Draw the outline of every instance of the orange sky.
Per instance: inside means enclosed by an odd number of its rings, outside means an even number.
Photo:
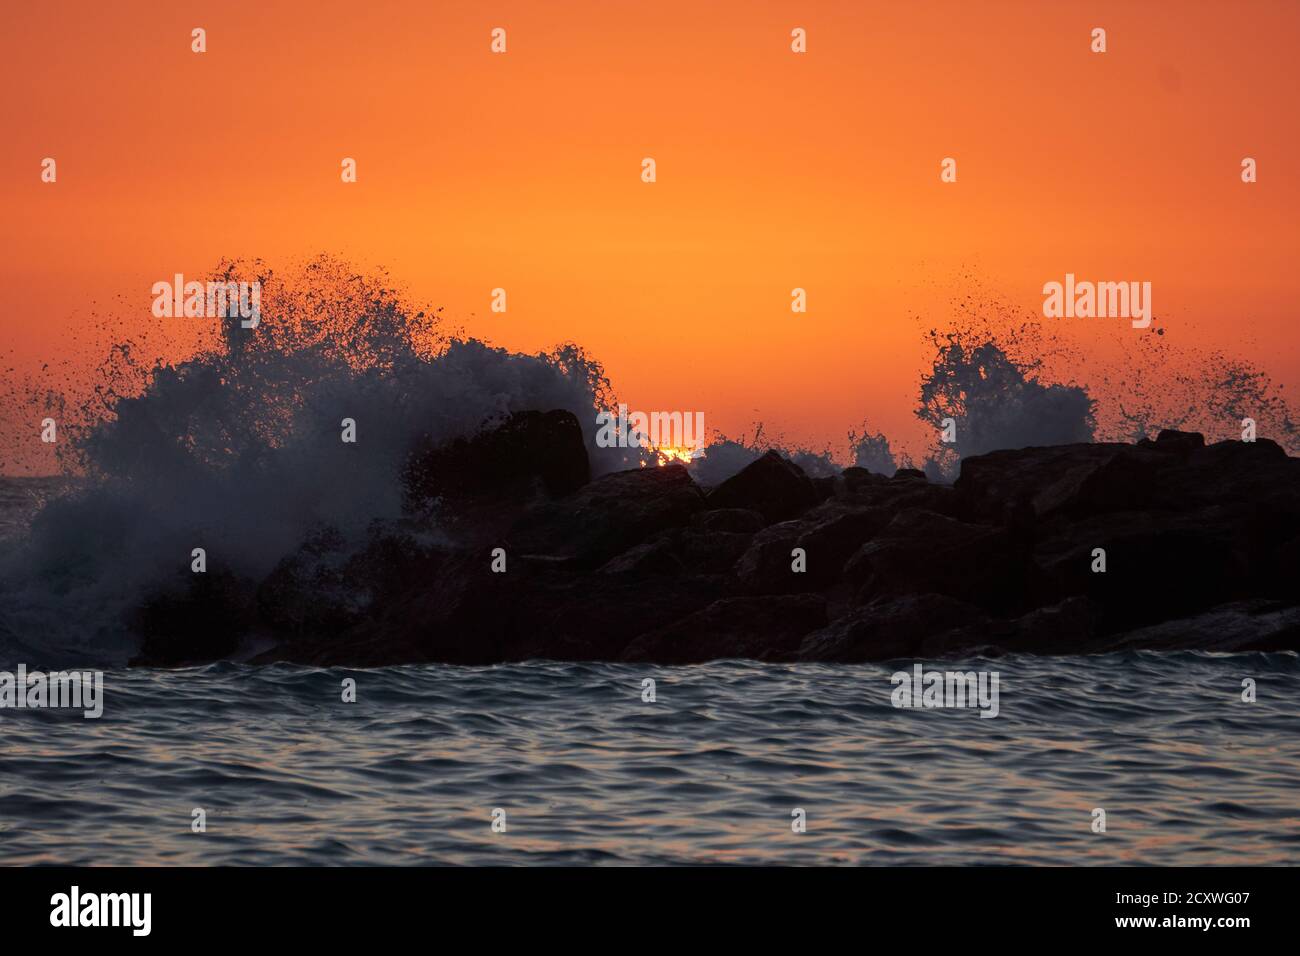
[[[0,145],[0,207],[4,213],[2,351],[26,366],[59,356],[72,328],[107,309],[144,327],[152,318],[150,285],[179,272],[198,279],[224,256],[294,261],[325,251],[388,270],[420,301],[442,306],[472,334],[528,351],[576,340],[605,364],[621,397],[635,408],[705,410],[709,426],[737,433],[757,419],[797,440],[837,443],[865,417],[889,433],[909,422],[925,352],[916,315],[941,326],[960,275],[974,271],[988,288],[1040,316],[1043,282],[1064,277],[1151,281],[1157,318],[1177,342],[1220,345],[1257,362],[1293,389],[1300,384],[1300,338],[1294,334],[1300,134],[1295,121],[1300,2],[1008,2],[651,2],[219,2],[11,4],[0,45],[5,140]],[[790,289],[808,289],[809,313],[791,314]],[[1240,182],[1241,157],[1258,159],[1259,183]],[[509,291],[505,316],[488,311],[491,288]],[[359,183],[340,182],[342,157],[358,159]],[[958,183],[940,183],[939,161],[957,158]],[[507,28],[508,53],[492,55],[489,31]],[[1109,52],[1091,54],[1089,32],[1106,27]],[[789,51],[793,27],[808,30],[808,54]],[[192,27],[208,30],[208,53],[190,52]],[[57,159],[58,183],[40,182],[40,160]],[[640,182],[640,161],[656,158],[658,183]]]

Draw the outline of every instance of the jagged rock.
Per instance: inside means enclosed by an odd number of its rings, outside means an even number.
[[[843,484],[839,476],[816,476],[810,478],[813,488],[812,504],[818,504],[834,496]]]
[[[1201,608],[1242,596],[1241,592],[1253,586],[1252,567],[1239,525],[1214,519],[1211,514],[1175,515],[1164,513],[1116,512],[1091,516],[1064,526],[1037,544],[1033,554],[1034,575],[1033,600],[1039,604],[1051,604],[1071,595],[1086,595],[1097,606],[1102,631],[1135,627],[1172,617],[1182,617]],[[1105,550],[1106,572],[1092,571],[1096,547]]]
[[[894,513],[907,509],[919,509],[945,515],[954,515],[958,500],[952,487],[929,482],[923,474],[912,469],[900,470],[901,477],[886,478],[861,469],[851,468],[844,471],[845,480],[839,498],[860,507],[879,507]]]
[[[726,531],[706,531],[688,527],[674,533],[676,548],[683,566],[692,573],[729,574],[754,539],[752,534]]]
[[[257,608],[262,620],[276,630],[286,633],[333,633],[356,622],[357,616],[369,596],[357,593],[356,582],[346,578],[346,567],[351,555],[346,549],[346,541],[335,527],[323,528],[308,538],[297,552],[283,559],[259,585],[256,594]]]
[[[628,574],[642,576],[651,576],[667,574],[726,574],[748,547],[753,536],[749,534],[706,530],[694,527],[669,529],[654,536],[611,560],[600,568],[601,574]]]
[[[911,509],[898,513],[882,531],[858,550],[845,567],[845,575],[857,591],[859,603],[865,603],[877,597],[910,593],[931,592],[953,596],[998,612],[1013,609],[1023,598],[1023,567],[1010,537],[1004,529],[967,523],[927,511]]]
[[[963,459],[959,476],[953,486],[959,496],[963,518],[1006,524],[1013,514],[1027,510],[1035,517],[1042,517],[1066,506],[1074,500],[1085,480],[1122,451],[1133,446],[1099,443],[1040,447],[998,451]]]
[[[663,664],[689,664],[719,659],[742,658],[773,661],[794,660],[802,637],[826,623],[826,601],[818,595],[781,595],[757,597],[737,597],[721,599],[674,623],[650,632],[631,642],[622,655],[622,660]]]
[[[831,500],[804,515],[805,531],[795,540],[795,546],[805,549],[808,561],[807,576],[820,586],[828,586],[841,577],[846,562],[865,543],[889,525],[894,515],[890,508],[874,505],[863,506],[840,500]]]
[[[1097,614],[1095,606],[1087,597],[1075,595],[1053,605],[1034,609],[998,632],[994,642],[1005,650],[1044,654],[1062,653],[1073,654],[1089,652],[1096,648]]]
[[[590,480],[589,464],[580,424],[570,411],[554,410],[545,412],[531,411],[516,412],[496,427],[440,446],[427,441],[411,454],[405,473],[405,491],[409,509],[415,510],[421,502],[444,497],[459,498],[509,493],[523,498],[532,484],[540,484],[550,496],[557,497],[572,493]]]
[[[1118,635],[1106,641],[1104,649],[1108,651],[1156,650],[1195,650],[1225,652],[1300,650],[1300,606],[1261,599],[1252,599],[1223,605],[1190,617],[1166,621]]]
[[[741,588],[750,593],[793,593],[813,589],[812,579],[805,573],[797,573],[792,570],[792,550],[800,536],[812,526],[803,520],[790,520],[771,525],[753,536],[746,550],[734,567]]]
[[[690,520],[691,527],[709,531],[729,532],[753,534],[763,529],[767,523],[762,514],[755,510],[738,509],[722,509],[703,511],[693,515]]]
[[[922,593],[884,599],[857,608],[803,639],[798,654],[799,660],[850,663],[887,660],[905,657],[939,656],[953,649],[953,637],[987,621],[987,616],[978,608],[943,594]]]
[[[1152,445],[1158,449],[1172,451],[1186,455],[1198,449],[1203,448],[1205,444],[1203,434],[1194,432],[1187,432],[1171,429],[1161,430],[1154,442],[1144,439],[1138,442],[1139,447]]]
[[[704,495],[681,464],[637,469],[605,475],[565,498],[539,504],[523,514],[508,534],[508,552],[569,557],[584,566],[596,566],[631,548],[655,532],[686,524],[690,516],[704,507]]]
[[[862,544],[888,525],[893,516],[888,509],[878,506],[865,506],[839,499],[831,499],[804,514],[801,518],[772,525],[755,535],[747,550],[735,566],[736,575],[742,589],[749,593],[796,593],[828,587],[841,577],[846,562]],[[803,548],[807,570],[797,573],[792,570],[794,548]]]
[[[1300,463],[1268,440],[1206,444],[1198,434],[1168,431],[1138,444],[1074,445],[1001,451],[966,459],[954,487],[903,469],[889,479],[857,467],[815,482],[776,453],[764,456],[705,496],[682,465],[630,470],[572,487],[579,480],[567,413],[517,415],[504,430],[415,456],[408,472],[418,506],[399,522],[377,523],[362,545],[326,529],[311,536],[257,585],[218,571],[188,576],[145,600],[130,621],[144,641],[137,663],[165,666],[231,657],[242,635],[279,641],[254,660],[361,666],[432,661],[478,665],[535,658],[685,663],[722,658],[843,661],[981,653],[1091,653],[1113,649],[1300,649]],[[508,571],[493,572],[492,547],[506,548]],[[792,571],[795,547],[806,553],[807,571]],[[1106,572],[1092,571],[1096,548],[1106,550]],[[536,444],[555,435],[560,450]]]
[[[890,479],[887,477],[858,466],[850,466],[842,471],[841,476],[845,493],[850,495],[876,487],[886,486]]]
[[[759,511],[770,524],[792,518],[816,504],[820,495],[812,482],[800,468],[774,451],[770,451],[715,488],[707,496],[708,509],[727,509],[740,508]]]
[[[255,620],[252,582],[219,568],[200,573],[187,572],[170,586],[150,596],[135,610],[129,623],[142,639],[139,651],[131,662],[132,666],[172,667],[213,661],[232,656],[239,648],[241,636],[247,633]]]

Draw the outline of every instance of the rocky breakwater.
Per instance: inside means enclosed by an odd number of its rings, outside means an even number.
[[[966,459],[954,486],[935,484],[911,469],[887,476],[849,467],[833,478],[813,478],[773,451],[714,488],[699,487],[682,464],[625,471],[591,479],[578,421],[566,412],[518,413],[497,430],[447,446],[415,449],[405,474],[406,516],[375,527],[359,546],[326,526],[260,581],[217,569],[160,588],[137,608],[131,623],[143,639],[136,665],[169,666],[226,658],[358,666],[422,662],[482,664],[537,658],[685,664],[716,659],[847,662],[1008,652],[1071,654],[1131,649],[1300,650],[1300,463],[1271,441],[1206,443],[1199,434],[1168,431],[1136,444],[1081,444],[1000,451]]]

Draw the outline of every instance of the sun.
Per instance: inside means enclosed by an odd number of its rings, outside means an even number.
[[[674,446],[660,446],[655,449],[659,453],[661,465],[676,463],[690,464],[694,460],[703,456],[702,450],[696,447]]]

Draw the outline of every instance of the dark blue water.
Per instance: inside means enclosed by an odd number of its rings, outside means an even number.
[[[1300,663],[1295,655],[1141,654],[1084,658],[1003,658],[964,665],[1000,672],[1000,713],[982,720],[976,710],[901,710],[890,705],[892,667],[723,663],[686,668],[539,663],[482,668],[426,666],[357,671],[224,664],[176,672],[109,671],[104,716],[96,722],[70,712],[0,710],[0,861],[11,863],[126,864],[754,864],[1300,864]],[[344,677],[357,679],[358,702],[341,702]],[[1241,702],[1241,680],[1257,681],[1257,702]],[[806,810],[807,832],[791,832],[793,808]],[[190,832],[195,807],[207,812],[207,832]],[[1093,808],[1106,809],[1106,833],[1092,832]],[[655,704],[641,701],[646,676],[657,681]],[[506,832],[492,831],[493,809],[506,811]]]

